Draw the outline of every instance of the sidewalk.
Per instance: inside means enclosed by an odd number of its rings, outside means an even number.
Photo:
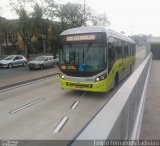
[[[156,140],[160,140],[160,61],[156,60],[153,60],[152,62],[150,75],[149,80],[148,88],[147,93],[145,105],[144,112],[141,129],[140,139],[145,140],[149,140],[153,139]]]

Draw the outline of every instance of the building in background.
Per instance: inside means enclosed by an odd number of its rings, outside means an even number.
[[[17,29],[18,20],[14,19],[15,20],[8,20],[2,17],[0,17],[0,56],[14,54],[25,54],[24,43],[24,42]],[[46,24],[45,32],[43,33],[38,32],[36,28],[36,30],[31,40],[29,54],[44,54],[51,53],[55,55],[57,54],[58,49],[58,45],[60,30],[60,26],[58,22],[52,22],[48,20],[46,20],[47,26]]]
[[[147,43],[147,47],[148,49],[147,50],[151,49],[151,50],[153,54],[153,59],[158,60],[160,59],[160,37],[152,37],[148,39]]]

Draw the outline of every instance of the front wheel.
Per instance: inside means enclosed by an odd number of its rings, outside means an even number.
[[[11,63],[9,65],[8,63],[8,68],[12,68],[13,67]]]
[[[55,67],[55,63],[53,63],[52,65],[53,69]]]
[[[40,69],[43,70],[44,68],[44,66],[42,65],[40,65]]]
[[[23,64],[24,68],[27,64],[25,61]]]

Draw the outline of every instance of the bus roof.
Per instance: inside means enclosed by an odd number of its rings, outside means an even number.
[[[135,43],[132,39],[124,35],[113,30],[108,27],[104,26],[82,26],[84,27],[79,27],[66,30],[61,33],[61,36],[66,35],[71,35],[75,34],[74,35],[78,34],[93,33],[105,32],[107,35],[107,37],[111,36],[127,41],[133,43]]]

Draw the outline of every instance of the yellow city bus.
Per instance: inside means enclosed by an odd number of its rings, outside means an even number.
[[[101,92],[105,92],[110,90],[115,86],[117,86],[119,82],[129,74],[130,74],[133,68],[135,61],[135,45],[134,41],[130,38],[122,34],[116,32],[109,28],[102,26],[89,26],[87,27],[82,27],[70,29],[65,31],[61,33],[60,38],[61,36],[61,42],[59,50],[59,66],[60,72],[59,77],[60,87],[65,89],[69,89],[85,91]]]

